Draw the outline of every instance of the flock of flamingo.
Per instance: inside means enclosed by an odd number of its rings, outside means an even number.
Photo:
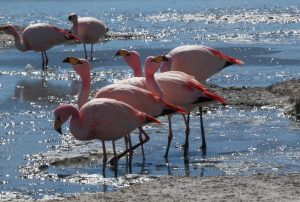
[[[147,133],[141,128],[146,124],[152,122],[160,124],[158,117],[168,115],[169,131],[166,150],[164,156],[167,160],[173,136],[171,119],[173,114],[178,113],[182,114],[185,127],[184,157],[188,155],[190,126],[190,112],[198,106],[200,114],[202,144],[201,148],[204,153],[207,149],[203,123],[202,107],[214,102],[227,103],[222,97],[210,91],[202,84],[211,76],[228,66],[236,64],[241,65],[245,62],[227,55],[215,49],[199,45],[184,45],[175,48],[165,55],[149,56],[145,60],[144,75],[140,55],[137,51],[121,49],[115,54],[122,57],[125,61],[134,71],[134,77],[122,80],[116,83],[103,87],[97,91],[95,97],[89,100],[91,83],[90,63],[93,59],[93,44],[98,42],[108,31],[108,27],[102,21],[92,17],[78,17],[75,13],[71,13],[68,18],[73,25],[70,31],[45,23],[31,24],[20,34],[12,24],[0,26],[0,30],[15,37],[15,47],[21,51],[31,50],[41,52],[43,69],[47,68],[48,62],[46,51],[55,45],[58,45],[67,40],[74,40],[83,43],[86,58],[66,57],[63,62],[70,63],[75,71],[80,77],[82,81],[81,91],[78,96],[78,106],[71,104],[62,104],[54,110],[55,121],[53,126],[57,132],[62,133],[62,125],[69,120],[70,133],[78,140],[92,140],[97,139],[102,142],[103,154],[103,173],[105,177],[105,168],[108,163],[112,164],[117,175],[118,160],[126,155],[129,160],[129,169],[131,166],[133,153],[136,148],[141,147],[143,157],[145,161],[144,144],[150,139]],[[122,138],[125,140],[126,149],[122,153],[117,155],[115,141]],[[108,162],[105,141],[112,141],[114,157]],[[133,145],[131,141],[130,132],[139,129],[139,143]],[[91,56],[88,58],[85,44],[91,44]]]

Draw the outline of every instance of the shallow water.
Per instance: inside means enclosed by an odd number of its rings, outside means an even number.
[[[280,108],[248,108],[218,107],[209,109],[205,116],[205,125],[208,149],[204,157],[200,151],[199,118],[196,114],[192,115],[189,160],[183,159],[181,145],[184,141],[184,128],[181,115],[176,115],[173,120],[174,138],[169,156],[169,162],[165,162],[163,156],[167,140],[166,118],[162,117],[163,126],[152,125],[145,128],[152,140],[145,146],[146,152],[146,163],[142,165],[140,150],[135,151],[132,174],[127,176],[126,161],[122,159],[119,166],[119,177],[115,179],[112,169],[107,168],[107,178],[101,176],[101,145],[97,142],[83,143],[75,141],[70,135],[66,126],[64,136],[59,136],[53,129],[53,109],[63,102],[75,103],[80,83],[70,66],[61,62],[68,55],[83,56],[82,45],[69,44],[55,47],[48,51],[50,69],[44,73],[40,68],[41,60],[39,53],[29,52],[22,53],[14,48],[0,48],[0,159],[0,182],[1,198],[6,198],[12,191],[36,198],[42,198],[49,195],[58,196],[81,192],[109,191],[140,181],[151,180],[152,176],[170,175],[191,176],[245,175],[253,173],[273,173],[280,174],[300,171],[300,124],[285,116]],[[9,22],[22,26],[37,22],[49,22],[65,28],[70,26],[66,19],[69,13],[75,11],[80,15],[96,16],[107,22],[112,33],[145,33],[145,39],[117,40],[109,40],[104,43],[95,45],[96,61],[92,63],[93,69],[93,90],[123,78],[130,77],[132,73],[121,59],[114,56],[118,48],[130,48],[138,50],[144,60],[146,56],[164,53],[181,44],[196,43],[214,47],[245,61],[246,65],[242,67],[233,66],[226,69],[209,79],[208,83],[213,83],[223,86],[265,86],[292,78],[300,78],[299,43],[299,23],[300,4],[296,1],[272,2],[227,1],[223,6],[215,1],[204,2],[196,1],[156,1],[149,3],[131,0],[125,4],[120,1],[89,1],[88,5],[81,1],[75,1],[71,4],[63,1],[44,1],[40,3],[33,1],[14,1],[8,2],[0,1],[0,25]],[[124,149],[122,139],[118,144],[118,150]],[[133,137],[136,142],[136,132]]]

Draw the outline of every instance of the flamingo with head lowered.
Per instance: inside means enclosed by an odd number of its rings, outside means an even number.
[[[58,107],[54,110],[55,120],[54,127],[57,132],[62,133],[61,127],[66,121],[70,119],[70,132],[76,139],[84,141],[97,139],[102,142],[103,152],[103,175],[105,175],[105,170],[107,159],[105,141],[112,141],[113,143],[117,140],[123,137],[137,128],[141,128],[145,124],[152,122],[160,123],[157,119],[128,105],[128,104],[113,99],[103,98],[97,98],[85,103],[79,110],[74,105],[68,104],[64,104]],[[113,144],[114,148],[114,155],[116,160],[115,144]],[[115,175],[117,175],[117,169],[115,169]],[[140,130],[146,135],[147,135],[142,129]]]
[[[135,77],[127,79],[122,80],[118,83],[124,83],[136,86],[142,88],[147,89],[157,94],[166,101],[175,105],[180,106],[184,108],[189,112],[196,106],[203,105],[203,104],[213,100],[216,100],[222,103],[225,103],[225,100],[221,97],[213,93],[208,91],[205,87],[191,76],[182,72],[176,71],[162,73],[155,76],[153,75],[159,68],[160,63],[163,59],[167,61],[167,57],[159,56],[155,58],[153,56],[149,56],[146,60],[145,65],[145,72],[146,78],[142,77]],[[141,68],[141,66],[137,67],[138,62],[136,61],[139,57],[136,52],[127,51],[123,49],[122,52],[118,51],[118,55],[120,55],[126,58],[126,62],[133,68]],[[169,116],[169,129],[168,146],[165,155],[167,159],[170,144],[173,136],[171,125],[171,119]],[[189,128],[187,127],[186,133],[185,150],[184,155],[187,155]],[[185,121],[188,127],[189,119],[189,113],[186,121]],[[203,141],[205,144],[205,136],[202,136]]]
[[[25,28],[23,32],[19,34],[14,26],[9,24],[8,25],[0,26],[0,31],[4,31],[5,33],[13,36],[15,41],[15,45],[17,49],[21,51],[25,51],[32,50],[37,52],[41,52],[42,58],[42,68],[44,69],[48,67],[48,58],[46,52],[47,50],[56,45],[58,45],[68,40],[73,39],[80,42],[80,39],[74,35],[62,29],[52,25],[44,23],[39,23],[37,24],[32,24]]]
[[[186,113],[186,111],[182,108],[175,106],[164,101],[158,96],[150,91],[126,84],[112,84],[99,89],[96,93],[95,98],[108,98],[115,99],[119,101],[123,101],[136,109],[144,112],[152,116],[156,117],[177,112],[182,113]],[[72,64],[73,68],[80,77],[82,81],[82,85],[81,90],[78,97],[78,105],[80,109],[89,99],[91,80],[90,67],[90,63],[85,59],[81,59],[74,57],[68,57],[63,61]],[[119,155],[118,154],[118,159],[125,155],[126,151]],[[143,161],[144,159],[144,152],[142,147]],[[130,164],[132,154],[130,152]],[[142,143],[142,140],[140,135],[140,139]]]
[[[75,13],[71,13],[68,18],[68,20],[72,22],[73,25],[71,29],[72,34],[74,34],[80,38],[82,42],[84,47],[85,57],[87,60],[87,56],[86,45],[84,44],[91,44],[91,56],[90,58],[92,62],[93,60],[93,44],[97,43],[108,31],[108,28],[106,24],[100,20],[92,17],[84,17],[78,18],[77,14]]]

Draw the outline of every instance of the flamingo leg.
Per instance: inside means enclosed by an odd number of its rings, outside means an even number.
[[[45,66],[47,70],[48,64],[48,58],[46,52],[44,50],[44,54],[46,62],[46,66]]]
[[[127,151],[128,149],[129,139],[128,134],[124,136],[125,147]],[[126,155],[126,165],[128,165],[128,155]]]
[[[201,132],[202,142],[202,146],[200,148],[204,151],[202,152],[206,152],[206,147],[207,149],[205,135],[203,120],[203,116],[202,113],[203,115],[203,110],[201,106],[199,107],[200,115],[200,120]]]
[[[132,162],[133,150],[129,150],[129,171],[131,174],[132,170]],[[128,136],[129,148],[132,148],[132,143],[130,134],[128,134]]]
[[[115,141],[114,140],[112,141],[113,147],[114,159],[113,166],[114,164],[115,177],[117,177],[118,165],[118,159],[115,157],[117,157],[116,152]]]
[[[86,47],[85,43],[83,43],[85,55],[85,59],[89,58],[87,56]]]
[[[149,141],[150,139],[147,133],[141,128],[139,128],[142,133],[143,133],[145,138],[144,139],[142,142],[140,142],[137,144],[128,149],[129,150],[124,151],[115,158],[119,159],[122,158],[124,156],[129,152],[132,151],[132,153],[135,149]],[[110,164],[113,160],[114,162],[114,158],[113,158],[109,161]]]
[[[189,137],[190,129],[189,125],[190,119],[190,114],[189,112],[186,118],[183,119],[185,119],[186,129],[186,137],[184,147],[184,157],[188,156],[187,155],[188,150],[189,146]]]
[[[93,44],[91,44],[91,56],[90,60],[93,61]]]
[[[42,58],[42,68],[44,71],[45,67],[45,63],[44,54],[42,50],[41,54]]]
[[[103,155],[103,169],[102,170],[104,178],[105,176],[105,171],[107,160],[107,156],[105,144],[104,140],[102,140]]]
[[[172,128],[171,117],[172,116],[168,115],[169,129],[168,143],[167,148],[165,153],[164,158],[168,159],[168,154],[170,146],[173,136]]]
[[[126,135],[124,139],[125,139],[126,151],[130,151],[128,152],[128,156],[126,156],[126,164],[129,168],[129,171],[131,174],[132,170],[132,161],[133,151],[129,149],[132,148],[132,143],[130,133]]]
[[[142,157],[143,163],[145,160],[145,156],[143,144],[141,144]],[[139,136],[139,141],[142,142],[143,140],[142,133],[140,129]]]

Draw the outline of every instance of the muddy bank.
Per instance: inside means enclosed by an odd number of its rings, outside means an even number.
[[[161,177],[146,183],[140,184],[136,184],[118,191],[109,193],[87,193],[74,196],[61,200],[45,200],[48,201],[90,201],[88,202],[97,201],[200,201],[204,200],[213,201],[298,201],[300,196],[300,174],[293,174],[282,176],[263,175],[257,174],[256,175],[246,176],[233,176],[211,177]]]
[[[286,115],[299,119],[300,117],[300,79],[292,79],[292,80],[276,83],[270,86],[266,87],[222,87],[215,85],[208,85],[207,88],[223,96],[227,100],[229,105],[233,105],[243,107],[251,107],[255,106],[259,107],[266,106],[272,106],[282,108],[285,110]]]

